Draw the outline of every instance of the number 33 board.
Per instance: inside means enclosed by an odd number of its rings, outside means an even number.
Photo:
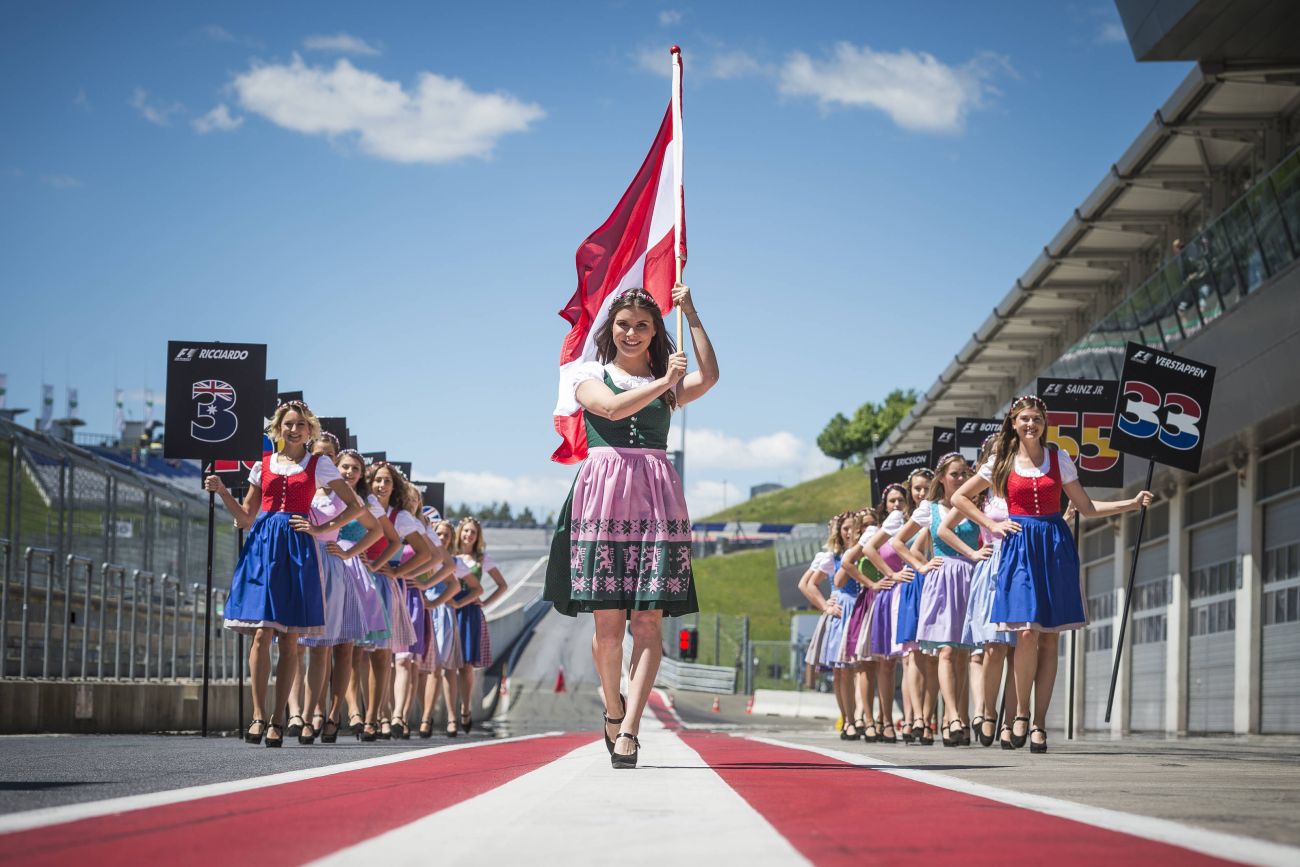
[[[180,341],[169,341],[165,422],[164,455],[169,458],[198,459],[207,462],[221,459],[236,460],[254,460],[262,454],[263,403],[265,387],[266,345]]]
[[[1047,403],[1048,411],[1046,439],[1069,455],[1078,469],[1081,483],[1089,487],[1121,488],[1124,484],[1123,455],[1111,445],[1112,424],[1119,383],[1113,380],[1079,380],[1039,378],[1037,382],[1038,395]]]
[[[1215,367],[1129,342],[1126,349],[1118,399],[1115,406],[1111,445],[1126,453],[1191,472],[1198,472],[1207,427],[1215,373]]]

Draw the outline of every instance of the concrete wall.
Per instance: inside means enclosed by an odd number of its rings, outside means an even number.
[[[128,733],[199,730],[201,721],[201,683],[69,682],[22,680],[0,680],[0,734],[53,732],[68,733]],[[242,727],[238,715],[238,687],[234,683],[210,684],[208,717],[209,731],[233,731]],[[245,697],[245,714],[249,706]]]

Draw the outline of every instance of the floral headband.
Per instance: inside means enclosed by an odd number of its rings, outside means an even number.
[[[631,287],[624,292],[619,296],[619,300],[628,300],[652,307],[656,310],[660,310],[658,302],[642,287]]]
[[[284,402],[281,406],[292,408],[304,413],[311,413],[310,409],[303,401],[297,400],[292,400]]]
[[[1014,411],[1017,407],[1032,406],[1046,415],[1047,409],[1047,405],[1038,395],[1028,394],[1017,397],[1012,401],[1009,413]]]
[[[339,438],[334,434],[328,431],[322,431],[320,437],[321,440],[327,440],[333,444],[336,450],[340,448],[341,444]]]
[[[941,456],[935,463],[936,467],[943,465],[946,462],[954,458],[964,458],[960,451],[952,451]],[[930,473],[932,477],[934,473]]]
[[[905,487],[898,483],[893,483],[886,485],[882,492],[882,502],[888,499],[888,496],[891,491],[897,491],[906,497],[908,493]]]

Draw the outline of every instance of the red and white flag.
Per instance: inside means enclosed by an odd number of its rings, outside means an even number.
[[[582,243],[576,254],[578,289],[559,314],[573,326],[561,347],[558,399],[554,415],[555,429],[564,440],[551,459],[561,463],[574,463],[586,458],[587,444],[583,412],[574,395],[573,370],[583,363],[596,360],[595,336],[607,321],[609,308],[616,297],[630,288],[643,287],[666,314],[672,307],[672,287],[679,277],[677,256],[684,265],[686,254],[682,181],[681,68],[680,51],[674,46],[671,53],[673,68],[673,92],[670,105],[649,152],[635,178],[605,222]]]

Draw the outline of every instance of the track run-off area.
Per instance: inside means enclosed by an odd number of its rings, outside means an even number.
[[[235,863],[256,859],[290,864],[603,863],[615,852],[620,863],[653,864],[689,857],[704,863],[791,864],[908,863],[1001,864],[1046,860],[1056,864],[1300,864],[1295,822],[1300,763],[1290,740],[1079,741],[1056,744],[1047,756],[980,748],[911,747],[840,741],[825,724],[746,716],[735,699],[717,715],[700,696],[656,692],[642,728],[642,762],[635,772],[613,771],[595,725],[501,737],[475,731],[470,738],[268,751],[221,739],[201,742],[209,763],[232,758],[221,782],[170,788],[164,760],[144,793],[98,799],[87,768],[61,784],[61,805],[30,809],[30,801],[6,797],[0,823],[0,863],[47,864]],[[31,780],[42,755],[64,753],[92,760],[96,747],[123,742],[139,756],[187,749],[188,738],[14,737],[0,740],[0,753],[14,757],[13,778]],[[523,690],[512,711],[511,730],[525,729],[528,721],[600,719],[595,692],[582,687],[565,694]],[[308,759],[333,763],[263,773]]]

